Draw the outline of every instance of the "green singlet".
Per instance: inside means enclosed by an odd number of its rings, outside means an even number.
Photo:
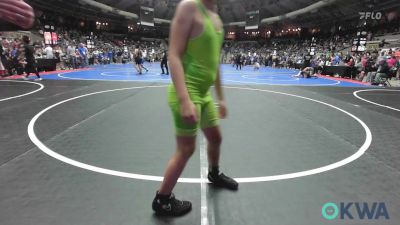
[[[177,135],[180,136],[195,136],[199,127],[204,128],[214,127],[218,125],[218,114],[210,92],[210,88],[216,80],[219,67],[221,49],[224,38],[224,31],[217,31],[204,5],[198,0],[196,0],[197,7],[204,17],[203,24],[203,32],[197,37],[189,39],[187,44],[186,51],[183,57],[182,61],[187,89],[190,98],[196,107],[199,121],[197,124],[188,124],[184,122],[180,112],[180,106],[175,87],[172,83],[168,89],[168,101],[172,111]]]

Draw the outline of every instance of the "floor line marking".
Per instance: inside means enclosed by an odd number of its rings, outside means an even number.
[[[7,80],[0,80],[2,82],[8,82],[23,83],[27,83],[34,84],[39,86],[41,87],[37,89],[28,93],[23,94],[15,96],[5,98],[1,99],[0,98],[0,102],[1,102],[5,101],[22,97],[33,94],[42,90],[43,88],[44,90],[44,85],[39,83],[28,81],[23,81]]]
[[[325,102],[293,94],[262,89],[224,86],[227,89],[231,89],[255,91],[278,94],[307,100],[321,104],[337,110],[344,113],[358,122],[363,128],[365,132],[365,140],[363,144],[359,149],[359,150],[350,156],[337,162],[324,166],[312,169],[284,174],[256,177],[234,178],[240,183],[262,182],[269,181],[273,181],[289,179],[303,177],[322,173],[344,166],[360,158],[369,148],[372,142],[372,133],[368,126],[360,119],[354,115],[338,107]],[[54,158],[70,165],[95,172],[114,176],[153,181],[162,181],[164,177],[160,176],[146,175],[124,172],[98,167],[80,162],[64,156],[52,150],[39,140],[34,131],[35,124],[39,117],[49,110],[57,106],[70,101],[84,97],[104,93],[145,88],[154,88],[167,87],[164,85],[157,86],[147,86],[126,88],[114,89],[96,92],[91,93],[67,99],[52,105],[44,109],[34,116],[30,122],[27,129],[29,137],[36,146],[45,153]],[[185,183],[201,183],[203,180],[199,178],[179,178],[178,182]]]
[[[158,77],[161,75],[157,75],[147,74],[146,73],[142,74],[135,73],[134,71],[128,71],[126,72],[122,72],[129,75],[109,75],[109,73],[116,73],[114,72],[104,72],[100,73],[100,76],[111,77],[139,77],[143,78],[152,77]]]
[[[214,225],[209,223],[208,216],[208,207],[207,198],[208,194],[207,185],[208,184],[207,179],[208,168],[207,153],[207,142],[204,136],[203,135],[200,141],[200,150],[199,148],[200,154],[200,167],[201,187],[201,225]]]
[[[368,89],[366,90],[360,90],[353,92],[353,95],[357,98],[361,100],[369,103],[372,104],[382,107],[390,109],[395,111],[399,111],[400,113],[400,109],[399,109],[385,105],[374,102],[363,98],[359,96],[358,97],[358,93],[363,92],[383,91],[390,92],[400,92],[400,90],[381,89]]]
[[[57,75],[57,76],[61,78],[73,80],[78,80],[95,81],[100,81],[117,82],[147,82],[170,81],[169,79],[161,79],[163,78],[157,79],[153,79],[135,80],[119,80],[101,79],[91,79],[81,78],[79,77],[75,78],[63,76],[64,74],[65,73],[61,73]]]
[[[245,79],[254,80],[259,80],[263,82],[264,81],[276,81],[280,82],[278,81],[285,82],[295,82],[300,80],[300,78],[297,78],[293,79],[293,77],[289,77],[289,79],[276,79],[274,78],[279,76],[267,76],[271,78],[259,78],[253,77],[246,75],[242,75],[241,77]],[[285,78],[283,77],[278,77],[281,78]]]
[[[251,84],[262,85],[279,86],[333,86],[341,84],[341,82],[340,81],[334,82],[336,83],[326,84],[321,84],[323,83],[317,84],[290,84],[272,83],[258,82],[244,81],[240,81],[228,79],[224,79],[221,81],[226,81],[238,83],[245,84]]]
[[[323,83],[311,84],[293,84],[285,83],[286,82],[291,82],[300,81],[300,79],[298,78],[294,80],[282,80],[280,81],[284,83],[275,83],[261,82],[241,81],[226,79],[224,77],[223,81],[228,81],[237,83],[248,84],[270,85],[277,86],[333,86],[341,84],[341,81],[336,81],[335,83],[321,84]],[[65,79],[78,80],[99,81],[120,82],[170,82],[170,79],[161,78],[157,79],[152,79],[134,80],[136,79],[130,80],[116,80],[92,78],[72,77],[64,76],[64,74],[70,73],[72,72],[68,72],[64,73],[58,73],[57,77]],[[103,75],[103,73],[108,73],[106,72],[102,72],[101,74],[100,72],[100,77],[108,77]],[[143,78],[149,77],[147,75],[143,75]],[[232,74],[224,74],[224,76],[228,76]],[[150,75],[150,76],[154,77],[158,77],[155,75]],[[279,80],[273,80],[272,78],[271,82],[277,81]],[[120,76],[122,77],[132,77],[129,76]],[[140,76],[138,75],[134,75],[133,78],[136,76]],[[328,80],[330,79],[326,79],[322,78],[324,80]]]

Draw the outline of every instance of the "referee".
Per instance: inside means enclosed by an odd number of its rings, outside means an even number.
[[[163,55],[161,62],[161,66],[162,74],[165,74],[164,67],[166,70],[166,75],[169,75],[168,60],[168,54],[166,50],[165,52],[164,50]]]
[[[37,78],[36,81],[38,81],[42,80],[42,79],[39,74],[35,60],[34,53],[34,48],[31,44],[30,46],[30,38],[27,36],[23,36],[22,41],[23,39],[24,47],[24,52],[26,61],[25,70],[26,76],[25,74],[24,80],[28,80],[30,78],[28,78],[31,72],[32,73],[36,74]]]

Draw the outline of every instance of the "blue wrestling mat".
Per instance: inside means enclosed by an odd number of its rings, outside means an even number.
[[[262,68],[259,70],[254,70],[253,67],[247,66],[241,70],[237,70],[231,65],[225,65],[227,64],[221,66],[222,79],[224,84],[229,85],[269,85],[292,86],[335,86],[358,87],[363,87],[368,86],[362,84],[339,80],[324,78],[313,78],[307,79],[294,77],[292,76],[298,74],[299,70],[285,69]],[[147,64],[144,66],[149,69],[149,72],[139,75],[132,64],[115,64],[94,66],[89,70],[46,75],[44,79],[63,80],[86,80],[107,81],[160,82],[170,83],[170,76],[161,74],[160,63]]]

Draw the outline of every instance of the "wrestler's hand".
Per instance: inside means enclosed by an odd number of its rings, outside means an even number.
[[[189,124],[194,124],[198,122],[198,119],[196,107],[192,101],[191,100],[187,100],[187,101],[181,103],[181,114],[184,121]]]
[[[224,101],[220,101],[219,104],[219,116],[221,119],[225,119],[227,116],[227,109],[226,105]]]
[[[15,24],[25,29],[31,28],[34,22],[35,18],[34,12],[31,6],[26,3],[22,0],[0,0],[0,20],[4,20],[11,23]]]

